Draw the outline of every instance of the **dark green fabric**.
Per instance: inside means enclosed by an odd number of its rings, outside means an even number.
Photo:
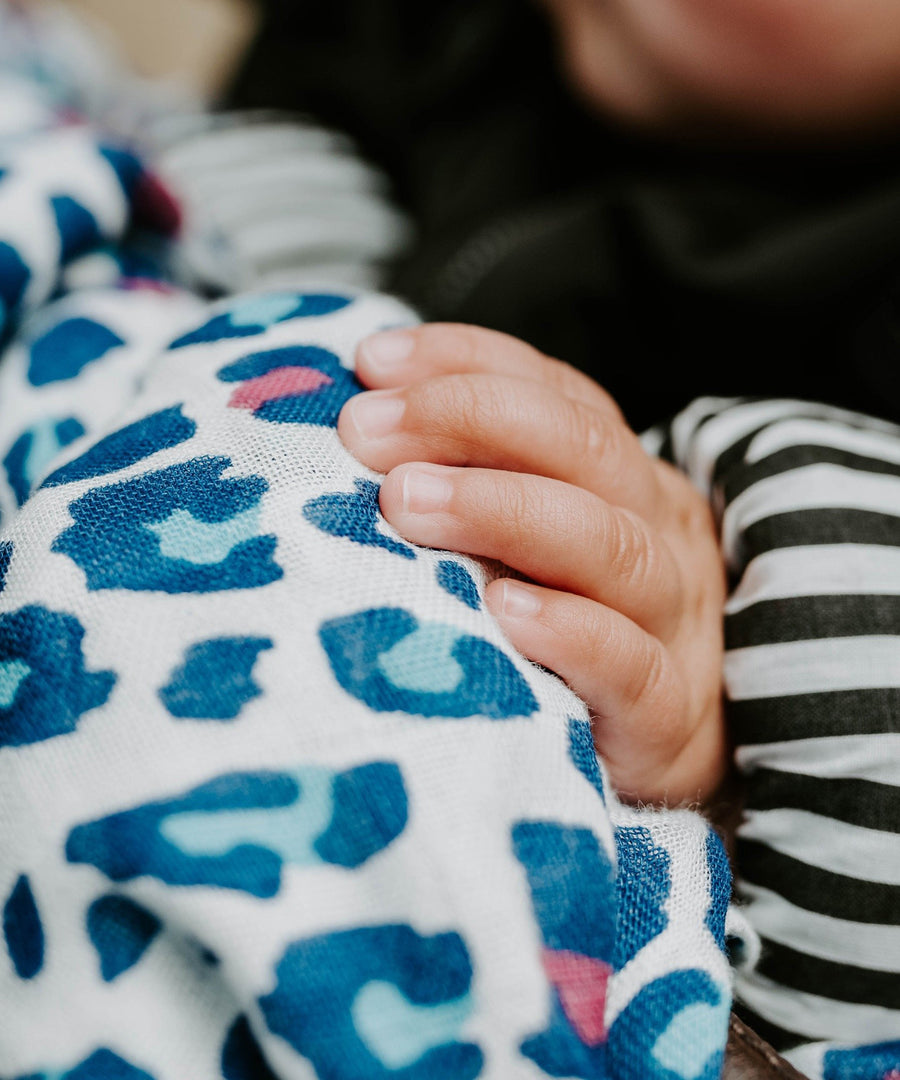
[[[420,229],[415,251],[393,270],[392,285],[431,318],[469,321],[509,331],[591,373],[616,396],[636,428],[658,421],[700,394],[790,395],[829,401],[900,419],[900,140],[865,149],[704,150],[644,142],[587,113],[571,98],[555,68],[550,28],[524,0],[329,0],[328,5],[269,0],[267,24],[234,91],[234,104],[299,109],[353,133],[366,154],[385,167]]]

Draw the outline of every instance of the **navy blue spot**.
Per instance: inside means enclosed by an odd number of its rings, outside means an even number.
[[[398,1068],[387,1066],[354,1023],[353,1006],[368,983],[393,984],[412,1006],[440,1008],[456,1001],[464,1002],[472,981],[472,966],[464,942],[455,932],[423,937],[406,925],[364,927],[310,938],[290,945],[277,966],[277,989],[258,1001],[271,1031],[285,1039],[297,1053],[310,1061],[317,1075],[326,1080],[474,1080],[482,1070],[484,1056],[478,1046],[451,1039],[426,1049],[418,1058]]]
[[[309,522],[327,534],[339,537],[345,537],[356,543],[378,547],[408,559],[416,559],[416,554],[413,548],[380,532],[378,526],[383,521],[379,506],[379,485],[367,479],[354,479],[355,493],[330,493],[312,499],[303,507],[303,515]]]
[[[235,391],[229,404],[236,408],[251,407],[255,416],[268,422],[310,424],[335,427],[343,405],[363,388],[353,373],[344,367],[334,353],[316,346],[299,345],[253,354],[219,371],[218,377],[222,382],[246,384]],[[286,392],[270,382],[273,374],[295,368],[311,369],[325,376],[325,381],[315,389]]]
[[[100,228],[95,218],[85,207],[69,196],[61,195],[50,199],[60,237],[61,249],[61,262],[64,264],[98,246],[102,240]]]
[[[126,197],[131,198],[144,174],[144,169],[139,159],[132,153],[119,147],[105,146],[99,146],[98,151],[110,166],[115,174]]]
[[[466,605],[474,610],[480,610],[480,598],[476,584],[467,570],[462,564],[452,560],[442,560],[437,567],[437,582],[445,591],[454,596]]]
[[[520,822],[512,828],[512,844],[516,857],[526,870],[535,913],[545,945],[549,950],[570,952],[608,963],[612,961],[616,935],[616,877],[613,865],[593,833],[589,829],[568,827],[548,822]]]
[[[221,1060],[221,1069],[224,1080],[278,1080],[264,1058],[259,1046],[252,1033],[246,1016],[240,1016],[232,1025],[228,1032],[222,1051]]]
[[[55,382],[73,379],[89,364],[101,358],[111,350],[124,344],[124,340],[105,326],[91,319],[78,317],[62,321],[33,342],[30,349],[28,379],[33,386],[42,386]]]
[[[103,438],[82,455],[53,472],[41,486],[50,487],[106,475],[128,467],[162,450],[171,448],[191,438],[196,433],[196,423],[182,414],[180,404],[141,419]]]
[[[20,875],[4,906],[3,913],[3,929],[8,951],[17,975],[24,980],[30,980],[40,972],[44,961],[44,933],[37,905],[27,875]]]
[[[0,305],[8,318],[20,304],[31,277],[31,272],[17,250],[6,242],[0,241]]]
[[[263,693],[252,678],[252,671],[260,652],[274,647],[269,638],[221,638],[200,643],[188,649],[183,665],[174,672],[168,685],[158,692],[169,713],[178,718],[225,720],[235,719],[247,703]]]
[[[832,1049],[825,1052],[823,1063],[823,1080],[894,1080],[894,1074],[900,1070],[900,1041],[891,1041],[844,1049]]]
[[[451,649],[452,659],[462,671],[462,680],[450,690],[434,691],[407,688],[392,681],[382,667],[382,656],[419,628],[418,620],[403,609],[381,608],[335,619],[322,625],[319,635],[337,681],[346,691],[380,712],[400,711],[428,717],[467,717],[481,715],[495,719],[528,716],[538,710],[538,704],[526,681],[505,654],[482,638],[459,634]],[[448,657],[436,654],[434,661],[437,677],[443,677]],[[422,653],[419,666],[424,670],[430,657]]]
[[[591,726],[589,722],[569,717],[568,726],[570,756],[575,766],[595,789],[602,800],[605,798],[603,777],[596,753]]]
[[[375,762],[337,774],[332,783],[334,810],[329,826],[314,843],[315,850],[325,862],[349,868],[360,866],[372,856],[386,848],[405,828],[408,817],[408,800],[399,768],[393,763]]]
[[[619,870],[616,884],[618,897],[619,921],[614,965],[618,969],[623,968],[647,943],[664,930],[669,921],[665,906],[671,888],[669,852],[653,843],[651,834],[645,826],[616,828],[615,833]]]
[[[707,864],[710,872],[710,902],[705,919],[707,927],[720,949],[724,952],[726,948],[725,939],[725,924],[731,893],[731,870],[724,844],[718,835],[710,828],[706,843]]]
[[[116,679],[112,671],[86,672],[82,647],[84,629],[75,617],[32,605],[12,613],[0,615],[0,747],[32,744],[74,731],[82,714],[106,703]]]
[[[221,474],[232,465],[228,457],[198,458],[126,481],[91,490],[68,507],[75,524],[56,538],[51,550],[67,555],[84,570],[89,590],[126,589],[174,593],[209,592],[260,587],[280,579],[284,574],[273,558],[278,539],[273,534],[255,535],[261,497],[269,487],[264,479],[256,476],[221,479]]]
[[[69,445],[85,433],[83,425],[76,418],[71,417],[54,424],[50,422],[38,425],[23,432],[10,449],[3,461],[9,483],[20,507],[28,499],[39,476],[60,450]]]
[[[0,594],[4,591],[6,584],[6,580],[14,550],[14,545],[12,541],[5,540],[0,542]]]
[[[172,342],[169,348],[173,350],[193,345],[229,339],[252,337],[263,333],[270,326],[298,318],[328,315],[349,305],[353,301],[343,296],[327,294],[298,294],[296,306],[272,319],[262,319],[258,320],[239,318],[242,306],[247,306],[248,298],[244,299],[236,310],[216,315],[200,327],[185,334]]]
[[[99,956],[102,977],[105,982],[111,982],[138,962],[161,929],[161,922],[155,915],[129,899],[114,895],[106,895],[94,901],[87,911],[87,928],[89,936]]]

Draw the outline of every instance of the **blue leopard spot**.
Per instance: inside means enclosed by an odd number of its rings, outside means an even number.
[[[231,1026],[224,1042],[221,1057],[221,1069],[224,1080],[277,1080],[276,1075],[267,1063],[257,1042],[252,1033],[246,1016],[240,1016]]]
[[[721,951],[726,952],[726,935],[725,930],[726,918],[732,890],[732,876],[729,862],[722,838],[711,828],[707,834],[706,853],[710,879],[710,902],[705,919],[706,926]]]
[[[429,717],[457,717],[484,716],[494,719],[529,716],[539,707],[525,679],[505,654],[486,641],[439,623],[420,623],[414,616],[402,609],[383,607],[336,619],[321,625],[319,636],[335,676],[342,688],[380,713],[398,711]]]
[[[170,714],[178,718],[225,720],[235,719],[247,703],[263,693],[252,678],[253,668],[261,651],[273,648],[273,642],[267,638],[222,638],[199,643],[188,649],[183,665],[174,672],[168,684],[159,691],[160,697]]]
[[[73,732],[83,714],[106,703],[117,677],[111,671],[89,672],[85,669],[82,647],[84,629],[76,618],[34,605],[12,613],[0,615],[0,747],[28,745]]]
[[[7,320],[21,302],[27,287],[31,279],[31,272],[19,253],[15,248],[6,242],[0,241],[0,297]]]
[[[712,980],[707,973],[697,969],[687,969],[669,973],[644,986],[616,1019],[610,1030],[608,1043],[610,1056],[616,1063],[616,1080],[718,1080],[722,1067],[729,1020],[730,1002],[728,994]]]
[[[315,498],[306,503],[303,509],[304,518],[323,532],[334,536],[347,538],[356,543],[377,547],[409,559],[416,559],[416,552],[412,547],[382,533],[378,527],[383,521],[378,502],[380,485],[367,479],[358,478],[354,481],[355,493],[330,493]]]
[[[101,230],[94,216],[81,204],[69,196],[59,195],[50,199],[60,238],[60,262],[66,264],[76,257],[98,246],[102,240]]]
[[[610,963],[614,955],[616,932],[616,873],[611,861],[593,833],[589,829],[564,826],[550,822],[519,822],[512,828],[513,851],[526,872],[531,892],[533,906],[545,946],[553,951],[563,951]],[[591,918],[584,918],[585,912],[591,912]]]
[[[269,1028],[311,1062],[318,1076],[332,1080],[472,1080],[480,1074],[484,1058],[479,1046],[459,1041],[458,1033],[471,1010],[472,966],[464,942],[455,932],[422,937],[407,925],[390,925],[352,929],[295,942],[287,948],[276,969],[277,989],[258,1001]]]
[[[262,333],[271,326],[294,319],[328,315],[344,308],[352,302],[350,298],[329,294],[307,294],[275,293],[240,298],[229,311],[215,316],[202,326],[176,339],[169,347],[173,350],[196,344],[212,342],[233,338],[251,337]]]
[[[844,1049],[832,1049],[825,1052],[823,1063],[823,1080],[894,1080],[900,1071],[900,1041],[889,1041],[880,1043]]]
[[[376,762],[363,765],[334,775],[332,782],[332,817],[326,829],[314,842],[314,850],[325,863],[354,869],[388,846],[405,828],[408,818],[408,800],[399,768],[391,763]]]
[[[217,375],[225,383],[240,383],[229,399],[229,408],[251,410],[256,417],[270,422],[308,424],[335,427],[343,404],[362,389],[354,374],[343,366],[335,353],[312,345],[297,345],[253,354],[223,368]]]
[[[621,969],[651,940],[664,930],[668,923],[666,904],[671,890],[670,855],[665,849],[654,844],[649,830],[642,826],[616,828],[615,835],[619,868],[617,883],[619,922],[616,946],[615,967]]]
[[[138,962],[159,932],[162,924],[156,916],[138,904],[124,897],[107,895],[96,899],[90,906],[87,913],[87,928],[89,937],[99,956],[101,975],[105,982],[111,982]]]
[[[164,449],[169,449],[190,439],[196,432],[196,423],[182,414],[180,404],[141,419],[101,439],[82,455],[53,472],[41,486],[51,487],[86,479],[104,476],[128,467]]]
[[[441,588],[475,611],[480,609],[480,598],[477,586],[466,568],[460,563],[453,560],[442,560],[438,565],[436,575],[437,581]]]
[[[14,554],[14,546],[13,541],[0,541],[0,593],[3,592],[6,586],[6,580],[13,554]]]
[[[37,481],[59,452],[85,433],[84,427],[76,418],[72,417],[61,421],[50,419],[39,422],[21,434],[10,449],[3,461],[9,483],[19,506],[23,505],[31,493]]]
[[[595,789],[602,800],[605,800],[605,788],[602,771],[598,760],[594,743],[592,729],[589,722],[569,717],[568,726],[570,756],[575,766]]]
[[[550,822],[521,822],[512,827],[513,852],[526,871],[533,907],[543,941],[542,963],[551,987],[551,1013],[548,1028],[522,1041],[521,1052],[550,1075],[579,1077],[583,1080],[601,1080],[607,1076],[605,1004],[616,941],[616,892],[614,867],[593,833],[589,829],[569,827]]]
[[[3,913],[3,930],[8,952],[19,979],[29,980],[35,977],[43,967],[45,942],[43,929],[36,901],[27,875],[20,875],[4,906]]]
[[[221,474],[232,465],[226,457],[194,459],[123,482],[91,490],[68,507],[75,524],[55,539],[51,550],[68,556],[85,572],[90,590],[125,588],[140,591],[161,591],[170,593],[207,592],[261,587],[281,578],[284,572],[273,558],[278,539],[272,534],[259,535],[257,524],[261,498],[269,486],[260,476],[222,479]]]
[[[580,1080],[612,1080],[614,1075],[608,1065],[608,1050],[605,1040],[591,1047],[581,1040],[564,1011],[558,993],[554,992],[552,996],[549,1021],[544,1031],[524,1039],[519,1049],[524,1056],[535,1063],[545,1073],[554,1077],[576,1078]]]
[[[32,342],[30,349],[28,373],[29,382],[37,387],[60,381],[71,380],[78,376],[84,368],[100,359],[112,350],[125,344],[124,340],[107,327],[91,319],[78,317],[62,321]]]
[[[172,885],[229,888],[267,899],[279,891],[283,865],[307,866],[327,862],[355,868],[389,845],[405,827],[407,810],[406,794],[399,769],[393,764],[377,763],[337,774],[328,769],[312,767],[285,772],[235,773],[208,782],[179,797],[141,806],[72,829],[65,854],[70,862],[91,864],[115,882],[150,875]]]
[[[17,1078],[17,1080],[155,1080],[150,1074],[132,1065],[108,1049],[104,1048],[96,1051],[80,1064],[68,1071],[61,1071],[57,1069],[46,1070]]]
[[[108,145],[98,146],[99,155],[108,163],[114,173],[126,197],[130,198],[134,193],[144,174],[144,167],[138,158],[131,152],[122,148]]]
[[[154,1080],[150,1074],[134,1066],[110,1050],[104,1048],[96,1051],[80,1065],[59,1077],[58,1073],[52,1076],[48,1076],[48,1080]]]

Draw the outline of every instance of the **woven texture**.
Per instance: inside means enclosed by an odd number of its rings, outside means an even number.
[[[340,1080],[580,1077],[652,1080],[715,1080],[722,1061],[731,995],[723,942],[730,876],[720,843],[698,815],[626,810],[607,788],[583,706],[558,680],[515,655],[482,605],[486,568],[464,558],[412,547],[391,532],[377,511],[378,479],[345,453],[333,427],[342,404],[359,389],[350,364],[363,335],[414,320],[394,299],[331,289],[246,295],[208,307],[134,271],[121,278],[122,237],[136,204],[156,189],[134,157],[98,147],[89,130],[56,129],[45,116],[42,133],[4,141],[0,194],[0,285],[8,344],[2,361],[0,601],[0,1075],[78,1080],[283,1077]],[[100,268],[116,280],[110,287],[82,287]]]

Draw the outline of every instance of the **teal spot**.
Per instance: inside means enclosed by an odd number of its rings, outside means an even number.
[[[270,326],[299,308],[300,300],[296,294],[280,294],[276,293],[247,298],[238,303],[229,313],[229,319],[236,328],[255,325]]]
[[[360,990],[353,1002],[351,1009],[352,1019],[357,1032],[368,1048],[388,1069],[397,1070],[410,1066],[431,1049],[455,1041],[459,1030],[471,1011],[471,1000],[468,994],[454,1001],[432,1006],[418,1006],[409,1002],[393,984],[385,981],[370,981]]]
[[[378,666],[387,679],[397,688],[420,693],[453,693],[465,679],[465,672],[451,652],[460,637],[460,632],[447,624],[428,623],[420,626],[378,657]]]
[[[28,664],[18,659],[0,663],[0,708],[11,708],[22,681],[29,675],[32,670]]]
[[[262,809],[191,811],[173,814],[163,820],[160,831],[166,839],[177,846],[185,855],[213,857],[226,855],[242,844],[255,844],[275,852],[286,862],[296,865],[311,865],[322,861],[313,846],[315,840],[326,831],[333,815],[332,774],[330,770],[311,768],[290,772],[300,787],[300,799],[288,806]]]
[[[688,1080],[692,1080],[702,1074],[707,1063],[714,1054],[720,1053],[727,1038],[728,1014],[727,1004],[715,1006],[699,1001],[684,1008],[675,1016],[653,1046],[652,1055],[661,1066]]]
[[[237,545],[255,538],[258,534],[259,507],[254,506],[223,522],[208,523],[198,520],[187,510],[180,508],[173,511],[164,521],[143,526],[158,536],[160,554],[165,558],[184,561],[201,566],[212,565],[223,561]]]

